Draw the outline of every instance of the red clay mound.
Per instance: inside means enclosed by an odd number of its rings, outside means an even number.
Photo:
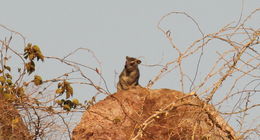
[[[186,94],[173,90],[166,89],[152,90],[137,87],[126,91],[121,91],[109,96],[88,109],[84,114],[81,121],[73,131],[73,140],[193,140],[206,140],[210,139],[215,140],[224,139],[222,140],[237,139],[233,130],[211,105],[206,104],[193,94]]]

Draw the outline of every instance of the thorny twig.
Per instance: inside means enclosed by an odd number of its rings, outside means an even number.
[[[230,115],[228,116],[243,114],[241,118],[241,122],[246,123],[244,121],[248,115],[249,110],[255,109],[259,106],[251,96],[258,96],[260,83],[256,83],[259,81],[259,72],[260,66],[259,62],[260,58],[259,48],[260,29],[258,24],[255,29],[251,24],[247,25],[250,19],[257,16],[256,13],[259,13],[260,8],[256,9],[248,16],[243,19],[242,15],[243,11],[243,4],[238,22],[234,22],[226,25],[217,32],[205,35],[202,32],[203,38],[196,40],[183,51],[174,43],[174,38],[171,37],[171,31],[164,29],[160,26],[162,21],[171,15],[178,14],[184,15],[194,20],[192,17],[183,12],[171,12],[163,16],[158,23],[158,29],[162,32],[169,41],[172,48],[180,55],[175,59],[167,62],[153,79],[148,83],[147,87],[150,88],[163,77],[174,70],[178,70],[180,74],[175,76],[180,78],[180,88],[182,91],[186,90],[195,92],[200,96],[205,96],[205,101],[207,102],[214,101],[212,96],[221,94],[221,99],[214,105],[220,107],[226,105],[228,101],[235,98],[237,103],[233,104],[233,109],[230,111],[221,111],[223,115]],[[222,42],[225,45],[217,46],[213,46],[218,56],[215,62],[211,63],[212,65],[208,72],[206,68],[199,69],[199,64],[201,60],[202,52],[204,56],[211,53],[204,50],[209,50],[209,44],[214,41]],[[197,64],[194,77],[191,81],[190,74],[185,72],[186,68],[183,63],[189,58],[194,57],[194,54],[198,54],[200,49],[202,51]],[[250,85],[255,85],[255,88],[240,89],[245,82],[252,83],[247,81],[255,81]],[[183,85],[188,85],[188,83],[192,83],[189,89]],[[220,90],[225,88],[226,94]],[[197,22],[194,22],[199,29]],[[199,75],[201,80],[197,80]],[[240,91],[233,91],[236,89]],[[188,70],[189,73],[192,70]],[[187,76],[187,79],[183,78]],[[233,117],[231,118],[235,119],[237,118]],[[141,135],[140,131],[139,137]],[[242,135],[246,137],[245,134]]]

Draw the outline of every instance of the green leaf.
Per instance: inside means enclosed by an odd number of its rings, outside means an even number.
[[[25,88],[22,87],[18,88],[17,93],[18,96],[20,97],[24,95],[24,89]]]
[[[61,100],[57,100],[55,101],[58,105],[62,105],[63,102]]]
[[[29,60],[33,60],[35,58],[35,54],[31,53],[30,55],[29,53]]]
[[[37,75],[36,76],[35,74],[34,79],[33,81],[36,86],[41,85],[43,82],[41,77]]]
[[[55,91],[57,93],[55,94],[60,94],[64,92],[64,90],[59,88]]]
[[[73,89],[70,85],[70,84],[66,86],[66,99],[71,98],[69,97],[73,96]]]
[[[4,76],[0,76],[0,81],[1,83],[5,83],[6,80]]]
[[[31,61],[25,64],[25,66],[26,70],[29,75],[33,72],[35,71],[35,63],[32,61]]]
[[[43,57],[42,53],[37,53],[37,62],[40,58],[41,61],[44,61],[44,55]]]
[[[12,85],[13,84],[12,81],[13,80],[7,79],[6,81],[8,85]]]
[[[73,99],[72,102],[73,103],[76,105],[80,104],[79,103],[78,99]]]
[[[4,99],[9,100],[11,101],[15,99],[15,96],[14,95],[9,93],[5,93],[4,95]]]
[[[8,66],[4,65],[4,68],[8,70],[10,73],[11,69],[9,66]]]
[[[71,110],[71,107],[69,105],[65,104],[63,107],[64,110],[69,111]]]
[[[58,88],[60,88],[63,84],[64,83],[58,83]]]
[[[6,73],[5,76],[6,78],[11,79],[12,79],[12,76],[8,73]]]
[[[41,52],[39,46],[37,45],[33,45],[32,48],[33,51],[36,52]]]

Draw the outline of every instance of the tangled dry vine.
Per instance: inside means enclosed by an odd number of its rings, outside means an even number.
[[[251,111],[258,110],[260,105],[256,99],[259,98],[260,75],[259,77],[260,63],[260,52],[259,42],[260,31],[259,26],[254,19],[258,16],[260,9],[255,9],[249,16],[242,18],[237,22],[228,24],[214,33],[204,34],[197,21],[188,14],[184,12],[172,12],[167,14],[160,19],[157,27],[169,41],[174,51],[179,55],[165,64],[159,64],[163,67],[154,78],[145,87],[150,88],[164,76],[173,71],[178,71],[177,80],[178,78],[182,92],[190,93],[186,96],[198,96],[203,99],[206,103],[212,103],[226,119],[233,123],[237,121],[238,127],[236,127],[237,135],[247,138],[254,136],[260,136],[260,124],[255,123],[249,126],[251,120],[259,120],[259,116]],[[102,73],[102,67],[99,60],[91,50],[86,48],[79,48],[73,51],[64,57],[60,58],[55,56],[44,56],[44,61],[58,61],[72,69],[53,78],[44,80],[38,75],[34,76],[30,75],[37,67],[36,63],[33,59],[35,58],[43,60],[40,51],[37,51],[37,47],[34,47],[34,54],[29,56],[30,62],[25,58],[23,52],[17,50],[22,49],[10,45],[15,36],[21,38],[23,42],[21,46],[28,47],[26,39],[22,34],[11,29],[1,24],[0,28],[10,33],[12,36],[0,40],[1,46],[1,61],[1,72],[2,93],[0,97],[5,98],[9,101],[11,109],[17,108],[22,118],[31,134],[34,139],[46,137],[55,137],[59,134],[64,134],[71,139],[71,131],[76,122],[72,121],[76,114],[84,112],[88,106],[94,104],[96,96],[100,94],[109,95],[111,94]],[[198,30],[201,35],[200,39],[194,41],[183,50],[176,44],[170,30],[161,27],[162,21],[177,14],[177,15],[183,15],[195,24]],[[69,99],[73,93],[72,85],[81,85],[95,88],[95,93],[92,99],[85,104],[81,104],[74,100]],[[140,138],[144,132],[146,127],[151,124],[158,115],[167,113],[176,104],[171,104],[152,115],[146,120],[138,125],[142,127],[132,139]],[[70,56],[74,55],[80,51],[87,52],[98,66],[93,67],[70,60]],[[197,61],[194,74],[190,75],[185,64],[188,58],[192,58]],[[207,58],[203,57],[214,53],[217,57],[210,64],[206,69],[202,62]],[[13,61],[21,62],[17,72],[9,64]],[[20,121],[15,115],[13,120],[9,120],[11,126]],[[86,71],[94,74],[94,79],[87,74]],[[218,42],[217,46],[210,44],[215,41]],[[56,102],[60,98],[64,98],[64,101]],[[223,107],[229,105],[228,109]],[[55,89],[58,84],[58,90]],[[97,76],[99,80],[95,80]],[[66,98],[62,97],[66,94]]]

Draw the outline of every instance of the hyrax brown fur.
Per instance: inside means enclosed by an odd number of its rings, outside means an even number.
[[[139,85],[138,81],[140,76],[139,70],[138,68],[138,64],[142,63],[140,62],[142,61],[135,58],[126,56],[126,60],[124,69],[121,73],[119,77],[119,82],[117,84],[117,91],[122,90],[127,90],[132,87]]]

